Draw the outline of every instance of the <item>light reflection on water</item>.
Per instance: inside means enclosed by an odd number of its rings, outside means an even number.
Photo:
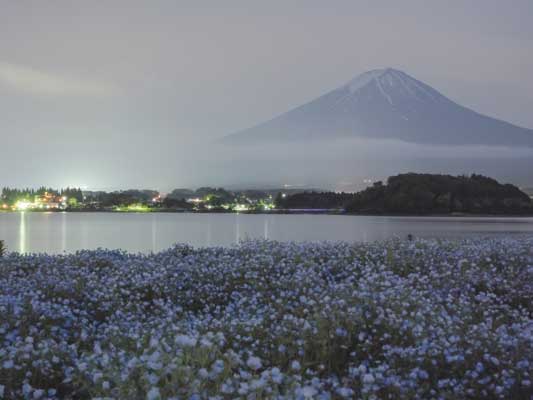
[[[162,213],[134,214],[100,213],[41,213],[21,212],[17,213],[0,213],[0,235],[10,250],[22,252],[44,252],[59,253],[88,248],[121,248],[128,251],[141,252],[159,251],[179,242],[197,246],[230,245],[244,239],[261,238],[283,241],[311,241],[324,240],[369,241],[384,239],[396,236],[404,238],[410,233],[417,237],[457,237],[524,234],[533,236],[533,218],[391,217],[322,215],[271,215]]]
[[[26,251],[26,212],[22,211],[20,214],[19,235],[19,252],[21,253],[25,253]]]

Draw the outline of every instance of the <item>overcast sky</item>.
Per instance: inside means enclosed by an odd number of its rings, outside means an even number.
[[[185,144],[209,140],[254,125],[331,90],[367,70],[389,66],[397,68],[430,85],[457,102],[475,110],[523,126],[533,128],[533,2],[529,0],[497,1],[312,1],[209,1],[20,1],[0,0],[0,185],[83,185],[94,187],[149,186],[158,188],[189,184],[187,168],[196,168]],[[194,153],[199,162],[205,162],[206,155]],[[187,163],[176,161],[189,156]]]

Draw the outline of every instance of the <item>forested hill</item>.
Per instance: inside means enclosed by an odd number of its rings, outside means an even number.
[[[307,192],[297,193],[283,198],[279,194],[275,201],[275,204],[278,209],[291,209],[295,210],[300,209],[316,209],[327,210],[342,209],[354,198],[354,194],[350,193],[320,192],[311,191]]]
[[[353,199],[346,205],[346,211],[353,213],[427,214],[434,213],[512,214],[524,214],[533,213],[533,206],[530,197],[516,186],[509,184],[500,184],[496,180],[481,175],[459,176],[408,173],[390,177],[385,184],[378,182],[365,190],[356,194]]]

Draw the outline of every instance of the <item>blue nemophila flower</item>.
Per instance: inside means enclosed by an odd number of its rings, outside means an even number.
[[[253,370],[257,370],[261,368],[262,364],[261,359],[257,357],[253,356],[252,356],[250,357],[249,357],[246,363],[249,368]]]
[[[159,388],[155,387],[152,387],[148,392],[146,398],[148,400],[157,400],[161,398],[160,392]]]
[[[0,371],[0,388],[5,398],[49,398],[62,397],[111,398],[195,399],[247,396],[251,398],[463,398],[502,398],[531,393],[533,350],[533,241],[526,238],[452,241],[418,240],[410,242],[392,241],[370,244],[245,242],[233,248],[173,249],[149,255],[100,250],[59,256],[10,254],[0,260],[0,316]]]

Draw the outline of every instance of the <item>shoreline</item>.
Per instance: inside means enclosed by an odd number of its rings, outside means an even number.
[[[465,213],[456,213],[414,214],[392,213],[350,213],[335,209],[330,210],[320,209],[299,209],[281,210],[259,211],[239,211],[217,210],[190,210],[168,209],[136,211],[98,210],[84,209],[82,210],[14,210],[0,210],[0,214],[31,213],[44,213],[48,214],[53,213],[84,213],[88,214],[95,213],[126,214],[175,214],[179,213],[186,214],[226,214],[249,215],[321,215],[344,216],[363,216],[405,218],[504,218],[533,218],[533,213],[529,214],[487,214]]]

